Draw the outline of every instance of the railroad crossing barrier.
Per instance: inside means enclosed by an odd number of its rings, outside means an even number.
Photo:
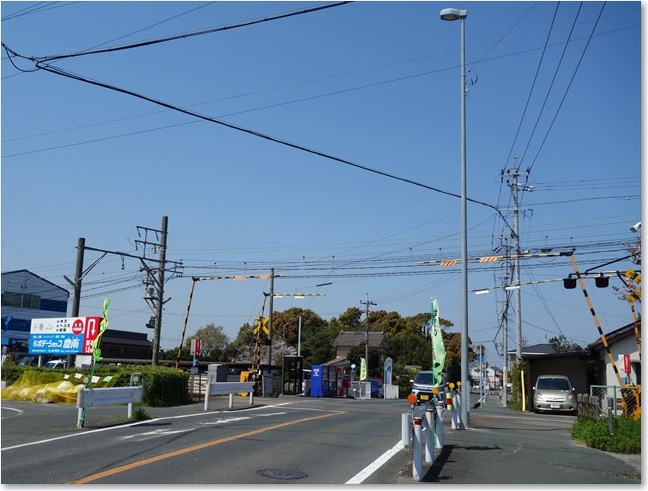
[[[233,409],[233,400],[234,394],[240,393],[242,394],[249,393],[249,406],[253,405],[254,395],[254,382],[214,382],[210,381],[206,386],[205,393],[204,411],[209,410],[209,404],[210,396],[219,395],[229,395],[229,409]]]
[[[78,410],[77,427],[82,429],[84,421],[85,408],[102,405],[128,404],[128,418],[132,418],[133,407],[133,403],[137,402],[141,402],[143,393],[143,386],[131,386],[127,387],[93,388],[80,389],[77,394],[77,406]]]

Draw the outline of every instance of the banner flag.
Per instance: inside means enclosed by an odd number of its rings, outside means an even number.
[[[93,341],[93,357],[94,361],[101,361],[102,357],[100,347],[101,339],[102,335],[108,326],[108,313],[110,301],[106,296],[103,305],[103,317],[100,323],[100,328],[99,332],[97,336]]]
[[[443,372],[445,361],[446,353],[441,331],[440,323],[439,308],[437,299],[432,299],[431,325],[432,329],[432,370],[434,373],[437,381],[441,381],[441,372]]]
[[[366,380],[367,378],[367,370],[365,358],[361,358],[360,375],[360,380]]]

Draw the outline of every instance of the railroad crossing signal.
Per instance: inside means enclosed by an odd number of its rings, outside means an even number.
[[[269,326],[268,328],[269,317],[255,317],[256,326],[254,330],[254,335],[258,334],[260,329],[267,335],[268,333],[269,335]]]

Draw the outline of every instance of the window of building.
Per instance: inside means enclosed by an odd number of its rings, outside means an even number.
[[[41,300],[41,296],[36,295],[8,292],[3,292],[1,302],[3,306],[29,309],[40,310]]]

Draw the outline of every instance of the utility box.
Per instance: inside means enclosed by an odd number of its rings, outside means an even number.
[[[209,364],[208,367],[208,378],[213,382],[228,382],[228,366],[225,364]]]

